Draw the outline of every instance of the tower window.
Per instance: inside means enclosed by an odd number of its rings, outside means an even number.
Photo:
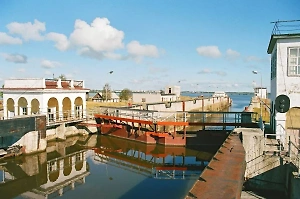
[[[288,49],[288,75],[291,76],[300,76],[300,47],[293,47]]]

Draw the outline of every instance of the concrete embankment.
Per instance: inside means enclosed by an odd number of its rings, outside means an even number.
[[[0,147],[6,149],[6,152],[3,152],[4,157],[8,157],[23,154],[29,154],[39,152],[46,150],[47,142],[54,140],[65,140],[69,137],[76,135],[86,135],[97,132],[97,128],[93,126],[81,126],[75,125],[78,123],[64,123],[58,124],[51,126],[46,126],[46,115],[35,115],[33,116],[29,116],[16,118],[8,120],[0,120],[0,139],[1,143]],[[94,123],[96,122],[93,120],[87,122]]]
[[[138,106],[137,106],[132,109],[156,110],[154,111],[166,112],[187,111],[218,111],[223,109],[231,105],[232,100],[228,97],[213,97],[207,98],[199,97],[201,98],[196,98],[192,100],[182,101],[161,102],[155,103],[151,103]]]
[[[267,198],[289,198],[293,199],[300,198],[300,194],[299,190],[300,186],[300,181],[298,172],[292,160],[294,158],[291,152],[288,153],[279,150],[280,146],[277,141],[277,140],[264,137],[264,133],[258,128],[238,128],[233,131],[242,135],[242,141],[246,154],[245,159],[246,163],[245,178],[245,185],[244,183],[245,190],[251,190]]]

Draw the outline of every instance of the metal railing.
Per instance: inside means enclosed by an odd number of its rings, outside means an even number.
[[[239,127],[239,124],[248,123],[255,123],[255,120],[257,113],[253,112],[214,112],[210,111],[204,112],[179,111],[154,111],[134,109],[123,108],[109,107],[98,107],[94,111],[94,113],[123,118],[127,118],[139,120],[145,120],[154,122],[159,121],[183,122],[198,123],[207,123],[205,124],[214,123],[222,123],[225,127],[227,123],[228,124],[235,124]]]
[[[297,167],[298,171],[298,176],[300,176],[300,162],[299,151],[299,147],[294,144],[291,140],[289,136],[288,148],[288,152],[289,160],[290,163],[294,163],[292,164]]]
[[[300,20],[289,20],[287,21],[276,21],[271,23],[274,23],[274,26],[272,31],[272,35],[290,34],[300,33]]]

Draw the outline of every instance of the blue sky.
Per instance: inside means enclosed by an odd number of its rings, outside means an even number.
[[[300,1],[296,0],[277,1],[271,0],[254,0],[250,1],[236,0],[187,0],[183,1],[169,0],[116,0],[112,1],[92,0],[81,1],[67,0],[36,1],[32,0],[22,1],[0,0],[0,85],[5,79],[14,78],[52,78],[64,74],[68,79],[85,80],[85,87],[92,89],[102,89],[105,83],[109,83],[112,89],[120,90],[126,88],[133,90],[158,90],[170,85],[181,85],[181,90],[202,91],[252,91],[255,84],[259,86],[261,73],[263,86],[270,87],[270,56],[266,53],[273,26],[272,21],[281,20],[292,20],[299,19]],[[260,71],[258,75],[252,74],[252,70]]]

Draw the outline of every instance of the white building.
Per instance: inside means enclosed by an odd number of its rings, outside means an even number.
[[[166,86],[165,89],[164,93],[158,92],[133,92],[132,94],[132,98],[134,103],[153,103],[157,102],[174,101],[179,100],[181,91],[180,90],[180,86]]]
[[[84,87],[84,81],[54,79],[33,78],[29,79],[9,79],[4,81],[3,96],[4,120],[18,116],[38,114],[43,114],[47,115],[48,121],[53,122],[57,120],[67,120],[70,118],[86,118],[86,94],[89,90]]]
[[[176,98],[179,99],[181,92],[180,86],[169,86],[165,87],[165,94],[175,94]]]
[[[274,106],[276,97],[282,94],[288,96],[290,99],[290,109],[287,113],[283,113],[275,112],[275,118],[272,125],[274,131],[276,128],[276,134],[286,134],[289,129],[298,129],[299,134],[299,126],[297,127],[295,122],[290,122],[293,118],[288,116],[290,111],[294,109],[299,113],[300,101],[300,33],[293,33],[289,32],[285,34],[281,31],[277,31],[278,25],[276,21],[275,27],[270,40],[267,52],[271,55],[271,87],[270,98]],[[299,135],[294,135],[295,139],[298,140]]]
[[[135,103],[146,103],[161,102],[161,96],[160,92],[133,92],[132,95],[132,101]]]
[[[267,95],[267,88],[265,87],[255,87],[254,90],[254,96],[256,96],[262,99],[267,99],[268,98]]]
[[[98,93],[100,92],[96,93],[92,98],[92,101],[97,102],[104,102],[106,101],[105,99],[105,95],[104,97],[105,93],[103,96],[103,93]],[[119,102],[120,100],[119,96],[114,92],[111,92],[110,95],[110,99],[109,96],[107,102]]]

